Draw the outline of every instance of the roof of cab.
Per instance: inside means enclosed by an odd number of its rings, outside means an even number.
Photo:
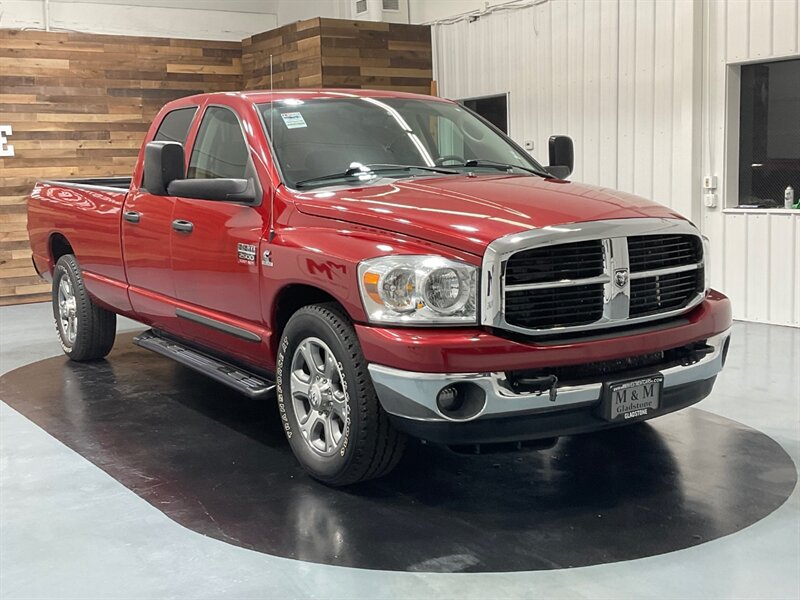
[[[220,92],[209,94],[199,94],[200,98],[217,95],[224,96],[234,95],[253,103],[269,102],[273,99],[303,98],[308,99],[347,98],[367,97],[374,98],[400,98],[434,100],[449,102],[445,99],[427,95],[387,90],[332,88],[305,88],[301,89],[261,90],[252,90],[233,92]]]

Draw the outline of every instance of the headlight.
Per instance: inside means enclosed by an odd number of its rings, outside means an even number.
[[[710,239],[704,235],[702,236],[703,246],[703,266],[705,282],[705,293],[707,294],[711,287],[711,276],[710,253]]]
[[[361,262],[358,271],[359,281],[363,302],[370,321],[383,323],[398,324],[459,323],[468,324],[477,322],[476,303],[476,289],[477,267],[437,256],[408,255],[375,258]]]

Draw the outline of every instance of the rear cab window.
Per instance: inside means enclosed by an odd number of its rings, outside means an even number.
[[[188,107],[174,110],[166,114],[161,123],[154,137],[153,141],[171,141],[180,143],[185,145],[189,130],[198,107]]]

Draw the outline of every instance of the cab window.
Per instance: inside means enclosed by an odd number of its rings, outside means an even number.
[[[171,141],[185,144],[190,126],[196,112],[196,107],[189,107],[174,110],[165,115],[155,135],[153,141]]]
[[[187,173],[188,179],[207,178],[228,178],[243,179],[247,178],[248,164],[248,149],[238,119],[231,109],[220,107],[210,107],[205,111],[193,148]]]

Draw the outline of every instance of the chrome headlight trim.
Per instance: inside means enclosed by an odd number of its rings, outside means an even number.
[[[409,326],[454,325],[477,325],[477,280],[479,268],[468,263],[450,259],[437,255],[396,255],[372,258],[361,261],[358,266],[358,285],[363,305],[370,323]],[[458,276],[460,292],[456,307],[438,308],[433,305],[426,292],[426,285],[433,274],[440,269],[452,269]],[[413,271],[413,276],[408,279],[408,308],[397,309],[387,294],[384,284],[391,275],[400,271]]]

